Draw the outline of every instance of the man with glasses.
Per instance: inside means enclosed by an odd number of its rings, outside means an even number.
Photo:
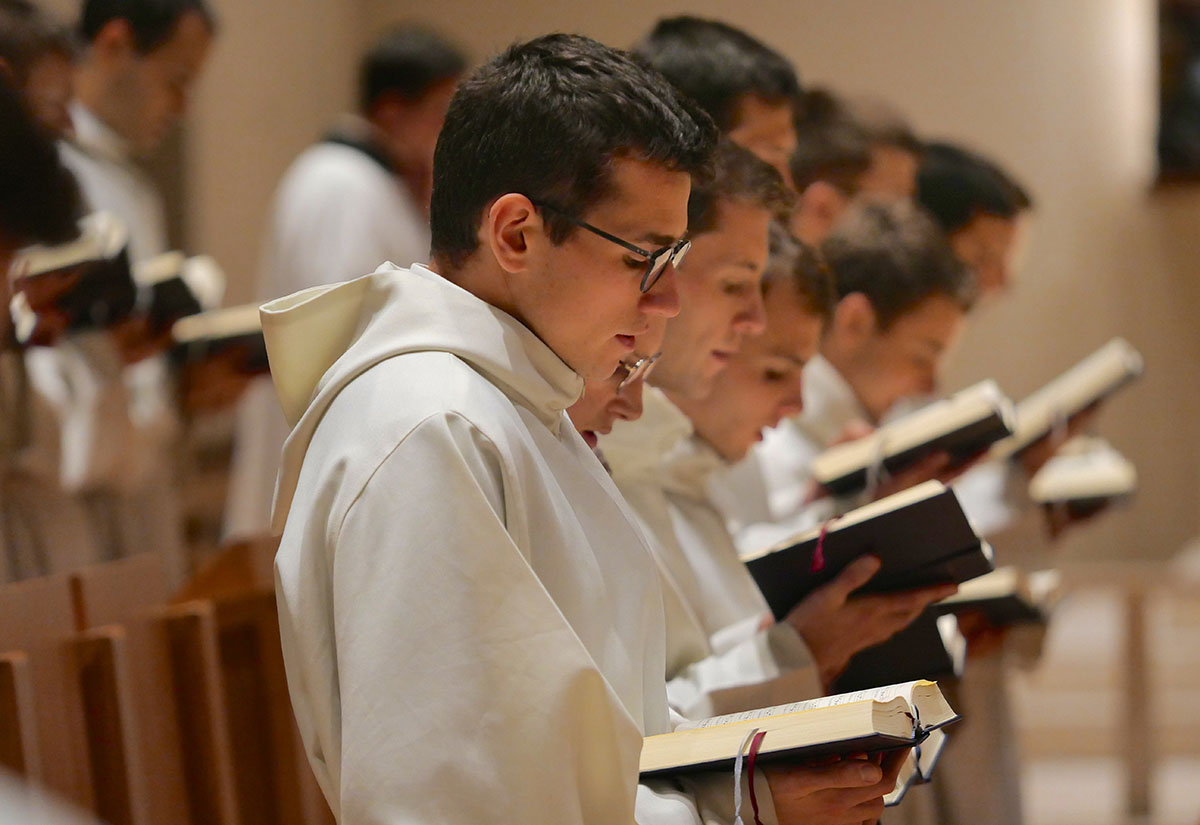
[[[682,823],[732,821],[732,775],[638,787],[641,737],[671,729],[664,679],[662,596],[645,540],[606,473],[564,415],[589,379],[603,379],[641,348],[657,322],[679,311],[675,273],[535,205],[542,201],[645,250],[677,245],[687,228],[688,192],[709,161],[715,133],[706,117],[626,56],[580,36],[552,35],[512,47],[466,80],[455,94],[435,153],[431,266],[387,267],[356,281],[308,290],[264,306],[264,324],[276,387],[293,430],[284,453],[274,519],[283,532],[276,568],[282,639],[292,701],[311,765],[341,825],[412,822]],[[880,782],[882,771],[873,764],[760,772],[756,787],[781,822],[848,823],[870,819],[878,793],[837,803],[815,791]]]

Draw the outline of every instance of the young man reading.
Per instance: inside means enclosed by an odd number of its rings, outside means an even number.
[[[450,106],[434,159],[432,267],[389,268],[347,284],[314,288],[264,307],[264,323],[277,389],[294,430],[286,446],[276,501],[275,522],[284,529],[276,567],[282,637],[291,696],[310,762],[341,825],[422,821],[603,823],[730,821],[731,776],[638,788],[641,737],[671,728],[665,695],[662,602],[652,560],[631,515],[602,467],[564,415],[588,379],[608,377],[660,319],[679,311],[674,262],[684,250],[690,180],[708,163],[714,134],[706,117],[625,56],[580,36],[552,35],[510,48],[461,85]],[[872,764],[768,771],[759,788],[781,822],[860,823],[877,815],[882,771]]]
[[[644,417],[635,422],[620,422],[600,445],[612,467],[614,479],[653,537],[651,546],[663,575],[667,610],[669,695],[673,706],[686,716],[703,716],[822,695],[825,684],[845,663],[840,645],[824,645],[827,635],[846,631],[842,601],[826,597],[863,573],[857,568],[797,613],[797,622],[771,623],[763,596],[741,563],[719,512],[709,503],[705,483],[722,462],[702,437],[696,436],[683,405],[700,404],[712,395],[713,383],[748,340],[764,330],[761,281],[768,258],[768,232],[771,220],[784,218],[788,199],[777,174],[747,151],[726,142],[719,151],[714,180],[693,190],[689,207],[693,249],[680,277],[681,314],[668,322],[662,355],[649,381],[655,387],[646,393]],[[770,410],[742,410],[751,420],[775,414]],[[822,655],[814,661],[808,638],[815,639]],[[802,347],[811,323],[800,326]],[[798,277],[787,271],[784,281]]]
[[[743,550],[755,551],[858,503],[816,498],[809,470],[811,460],[831,444],[857,430],[864,434],[903,399],[933,392],[942,362],[957,336],[974,295],[973,280],[968,270],[955,258],[938,227],[913,204],[901,201],[892,203],[862,203],[846,216],[821,249],[833,274],[838,301],[818,354],[805,368],[805,411],[768,432],[763,441],[713,489]],[[946,456],[934,456],[879,487],[880,496],[937,475],[944,469]]]

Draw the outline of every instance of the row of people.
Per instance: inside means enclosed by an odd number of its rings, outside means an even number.
[[[938,369],[978,295],[1004,290],[1028,195],[992,163],[952,145],[922,145],[891,112],[802,89],[789,61],[743,31],[684,16],[662,21],[628,56],[581,37],[552,36],[513,47],[459,84],[466,60],[448,43],[420,29],[393,32],[363,62],[361,112],[300,157],[279,191],[269,232],[264,298],[351,277],[392,259],[372,276],[267,304],[263,315],[275,387],[252,387],[242,413],[230,532],[261,533],[274,491],[281,621],[294,706],[315,773],[341,822],[553,813],[568,821],[732,821],[730,777],[637,785],[639,738],[694,718],[823,695],[855,654],[891,637],[954,586],[862,597],[879,561],[864,557],[776,623],[738,554],[861,504],[821,494],[808,469],[814,454],[934,394]],[[161,211],[127,153],[159,141],[201,64],[216,23],[202,2],[180,0],[167,20],[128,5],[84,3],[81,25],[89,43],[70,112],[75,134],[62,147],[92,206],[117,210],[134,228],[134,257],[161,250]],[[119,485],[85,484],[89,530],[112,530],[110,556],[136,541],[117,525],[179,520],[168,479],[126,472],[124,440],[98,438],[100,414],[144,426],[171,412],[163,363],[144,328],[105,331],[28,357],[35,390],[53,399],[44,376],[84,376],[93,394],[42,414],[64,450],[72,417],[96,428],[75,449],[106,451]],[[873,821],[900,764],[853,763],[768,770],[758,790],[784,822]],[[1020,821],[1014,773],[993,770],[990,777],[951,775],[936,810],[900,809],[914,821]],[[1014,466],[972,467],[959,488],[967,508],[1004,506]],[[938,455],[871,491],[876,495],[963,472]],[[1002,764],[1011,739],[1001,718],[984,729],[982,753]],[[1029,471],[1055,451],[1057,437],[1024,456]],[[1003,689],[1003,673],[987,672],[984,693]],[[32,72],[14,75],[33,100]],[[277,453],[291,426],[276,489]],[[953,762],[979,769],[980,751]],[[421,226],[428,197],[432,231]]]

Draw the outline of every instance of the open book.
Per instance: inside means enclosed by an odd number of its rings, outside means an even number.
[[[1075,437],[1068,442],[1030,480],[1028,490],[1032,501],[1047,506],[1066,506],[1073,514],[1080,515],[1099,509],[1112,501],[1131,496],[1137,488],[1137,473],[1135,467],[1118,451],[1102,439],[1094,437]]]
[[[849,564],[865,554],[873,554],[881,559],[881,568],[862,592],[889,592],[970,579],[993,570],[991,547],[974,531],[953,491],[934,479],[852,511],[821,527],[812,529],[744,560],[777,619],[781,619],[811,591],[833,579]]]
[[[1013,404],[995,383],[989,379],[882,426],[866,437],[828,448],[813,460],[811,468],[814,479],[835,495],[852,494],[869,486],[871,477],[880,467],[888,473],[896,473],[935,452],[948,452],[952,465],[960,464],[981,453],[997,441],[1010,436],[1013,431]]]
[[[750,730],[766,731],[757,756],[762,762],[785,761],[798,764],[834,757],[879,752],[920,745],[931,732],[959,719],[934,682],[917,681],[860,692],[827,697],[707,719],[682,725],[675,732],[645,737],[639,768],[643,777],[707,770],[730,770]],[[914,758],[905,778],[910,784],[920,772],[921,760]],[[927,769],[933,760],[924,760]]]
[[[957,593],[935,604],[932,608],[941,613],[981,612],[992,626],[999,627],[1030,623],[1045,623],[1053,606],[1061,592],[1061,573],[1051,569],[1026,573],[1018,567],[1001,567],[988,574],[962,584]]]
[[[966,660],[967,642],[958,627],[957,619],[952,615],[941,615],[932,609],[928,609],[888,640],[857,653],[833,682],[833,689],[840,692],[857,691],[890,684],[896,680],[939,679],[955,679],[961,677]]]
[[[269,372],[267,353],[257,304],[247,304],[234,307],[212,310],[180,319],[172,328],[173,346],[171,350],[172,357],[179,362],[199,361],[219,353],[235,350],[242,353],[241,369],[250,375]]]
[[[11,271],[14,282],[13,314],[16,321],[18,338],[23,340],[36,324],[32,309],[51,304],[66,318],[66,329],[73,330],[108,326],[131,315],[137,303],[137,286],[132,276],[128,252],[128,233],[124,223],[108,212],[95,212],[80,221],[80,236],[73,241],[53,246],[34,245],[21,250],[14,259]],[[53,298],[44,303],[36,294],[53,292]]]
[[[134,279],[140,290],[139,311],[146,316],[155,329],[165,330],[178,320],[201,312],[220,303],[225,287],[225,275],[210,256],[185,257],[181,252],[171,251],[139,263],[133,269]]]
[[[997,458],[1007,458],[1019,452],[1042,438],[1074,416],[1120,389],[1141,374],[1144,368],[1144,360],[1140,353],[1124,339],[1114,338],[1070,369],[1027,397],[1016,405],[1016,425],[1012,436],[996,444],[991,454]]]

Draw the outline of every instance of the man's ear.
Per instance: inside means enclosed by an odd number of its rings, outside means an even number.
[[[136,53],[136,43],[132,27],[127,20],[118,18],[109,21],[97,32],[90,45],[90,49],[95,56],[100,59],[114,60],[121,59]]]
[[[495,200],[488,209],[481,226],[482,242],[489,248],[500,267],[510,273],[522,272],[529,268],[531,251],[535,250],[547,241],[541,215],[526,196],[516,193],[508,193]]]
[[[831,328],[838,330],[845,339],[858,344],[875,334],[877,317],[873,307],[866,295],[860,292],[853,292],[841,299],[835,309]]]
[[[806,188],[800,197],[797,209],[804,216],[803,220],[809,225],[809,231],[816,237],[823,238],[828,235],[849,204],[849,198],[834,185],[825,181],[815,181]]]

